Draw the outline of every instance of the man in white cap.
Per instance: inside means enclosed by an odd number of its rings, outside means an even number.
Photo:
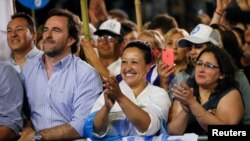
[[[192,30],[189,37],[183,38],[178,41],[178,46],[183,48],[185,47],[189,49],[189,55],[192,63],[193,62],[194,62],[202,50],[204,49],[211,44],[218,45],[219,45],[219,36],[217,32],[212,28],[209,26],[203,24],[199,24]]]
[[[104,65],[109,71],[110,72],[116,76],[116,75],[120,74],[121,59],[120,58],[120,48],[122,44],[123,38],[123,30],[120,22],[117,21],[113,19],[108,19],[100,25],[99,29],[93,34],[98,35],[97,46],[98,52],[100,59]]]

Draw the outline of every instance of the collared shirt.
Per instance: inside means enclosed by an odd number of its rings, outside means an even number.
[[[5,63],[1,62],[0,63],[0,125],[3,125],[8,127],[13,130],[16,134],[21,131],[23,124],[22,118],[21,115],[21,111],[23,103],[23,89],[22,85],[21,80],[18,73],[9,65]]]
[[[166,91],[165,90],[161,88],[148,83],[147,87],[146,87],[136,98],[132,90],[127,84],[124,80],[119,83],[119,85],[121,90],[124,95],[129,98],[132,102],[140,107],[149,114],[150,118],[151,118],[151,122],[147,131],[143,133],[139,132],[135,127],[128,119],[117,102],[115,103],[110,112],[109,115],[110,124],[106,134],[102,135],[111,136],[123,136],[121,137],[130,136],[140,136],[144,135],[145,136],[157,134],[155,133],[160,130],[161,125],[161,121],[167,121],[169,109],[171,105],[171,102]],[[104,104],[105,103],[104,99],[104,95],[102,92],[102,94],[98,99],[94,105],[92,111],[91,109],[91,113],[95,112],[100,109]]]
[[[42,51],[41,51],[34,46],[26,56],[26,59],[31,59],[37,56],[37,55],[42,54]],[[19,73],[21,73],[21,67],[15,62],[13,54],[11,54],[9,60],[8,58],[7,63],[11,65],[11,66],[15,68],[15,70]]]
[[[25,64],[22,71],[23,78],[29,104],[30,110],[31,119],[35,130],[40,130],[57,126],[68,123],[82,136],[83,126],[85,119],[88,115],[94,103],[102,91],[102,82],[99,75],[95,69],[88,64],[77,57],[75,57],[71,54],[69,54],[58,63],[54,67],[54,69],[49,79],[48,78],[44,62],[44,58],[42,54],[32,59],[28,59]]]

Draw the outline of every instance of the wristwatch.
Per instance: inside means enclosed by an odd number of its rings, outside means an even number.
[[[40,131],[36,131],[35,133],[34,140],[37,141],[42,141],[43,139],[43,137]]]

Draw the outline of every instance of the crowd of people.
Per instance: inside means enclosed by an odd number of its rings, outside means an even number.
[[[224,14],[231,1],[217,0],[217,6],[211,19],[203,20],[189,32],[179,26],[175,19],[167,14],[158,15],[153,19],[143,25],[143,31],[139,33],[136,24],[132,21],[120,10],[106,11],[103,1],[93,0],[89,10],[90,18],[89,26],[91,33],[90,39],[84,37],[83,28],[79,16],[66,9],[58,8],[53,9],[48,13],[45,23],[40,26],[39,34],[34,21],[30,15],[20,12],[13,14],[7,25],[7,42],[12,54],[7,59],[0,61],[0,140],[38,141],[49,140],[119,140],[139,139],[166,140],[171,136],[193,133],[200,136],[207,136],[209,125],[250,125],[250,87],[249,83],[250,53],[250,28],[249,23],[232,23],[225,18]],[[174,65],[167,65],[162,59],[164,50],[173,48],[174,59]],[[95,9],[95,5],[100,5],[99,10]]]

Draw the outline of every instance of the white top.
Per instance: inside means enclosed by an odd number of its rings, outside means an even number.
[[[109,115],[110,125],[108,130],[106,134],[113,135],[115,136],[117,134],[124,136],[122,137],[129,136],[151,135],[157,134],[155,133],[160,129],[161,125],[161,121],[163,120],[167,121],[170,105],[171,107],[171,102],[167,93],[165,90],[159,87],[148,84],[147,86],[136,98],[131,88],[127,85],[125,81],[121,81],[119,85],[121,90],[124,95],[128,97],[131,101],[140,107],[150,115],[151,121],[150,125],[147,131],[143,133],[141,133],[129,122],[118,103],[116,102],[112,108]],[[94,112],[100,109],[104,104],[104,93],[101,94],[101,95],[95,103],[91,111],[92,112]]]
[[[116,76],[121,73],[121,58],[119,57],[116,61],[109,65],[107,68],[109,71],[110,72],[113,74],[115,75],[113,76]]]

